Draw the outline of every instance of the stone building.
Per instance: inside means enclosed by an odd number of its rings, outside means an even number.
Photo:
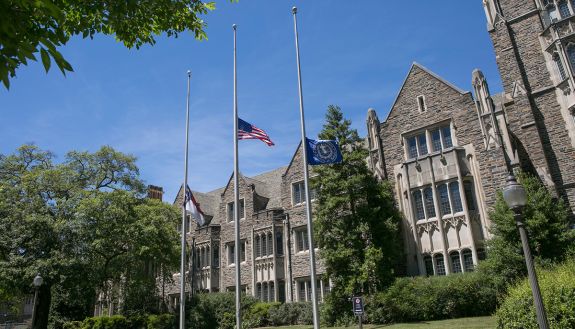
[[[483,0],[488,29],[493,43],[504,89],[502,94],[490,95],[486,79],[478,69],[472,73],[472,84],[475,96],[452,85],[419,64],[413,64],[386,119],[381,123],[374,110],[369,109],[367,121],[370,156],[368,162],[378,177],[395,182],[397,203],[404,215],[403,226],[407,274],[440,275],[471,270],[484,253],[484,241],[489,238],[488,209],[494,205],[496,191],[504,186],[506,173],[517,168],[536,174],[554,195],[565,200],[571,209],[575,208],[575,127],[575,0]]]
[[[254,177],[239,176],[239,183],[241,284],[242,291],[252,295],[263,301],[307,301],[311,299],[309,251],[305,210],[305,190],[303,184],[303,160],[299,146],[289,165]],[[187,274],[195,291],[215,292],[235,290],[235,230],[233,217],[234,197],[233,174],[226,186],[207,193],[193,192],[194,196],[203,212],[207,215],[207,224],[201,227],[190,220],[186,228],[188,244],[196,251],[190,261],[190,270]],[[321,300],[329,290],[329,281],[324,277],[325,270],[321,262],[317,260],[316,265],[318,295]],[[175,275],[176,286],[170,288],[167,293],[171,298],[171,305],[176,304],[179,297],[179,274]],[[183,191],[181,188],[174,204],[182,204]]]

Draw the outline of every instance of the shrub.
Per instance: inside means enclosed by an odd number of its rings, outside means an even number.
[[[488,278],[478,273],[468,273],[466,274],[456,274],[440,277],[428,277],[398,278],[387,291],[367,298],[366,303],[366,322],[376,323],[409,322],[435,320],[463,317],[490,315],[495,311],[496,301],[496,291]]]
[[[273,326],[291,325],[295,325],[299,324],[308,325],[313,323],[312,305],[308,302],[296,302],[292,303],[276,304],[270,307],[268,311],[268,316],[269,324]]]
[[[552,328],[560,329],[575,328],[575,259],[571,259],[553,269],[540,271],[538,275],[542,296],[550,326]],[[526,279],[510,289],[508,295],[497,312],[497,316],[498,328],[513,329],[533,329],[538,328],[531,290],[528,280]]]
[[[235,323],[235,293],[202,293],[194,295],[190,302],[186,303],[187,308],[186,315],[187,328],[194,329],[210,329],[225,328],[229,322]],[[242,294],[241,301],[242,314],[248,314],[250,309],[258,301],[252,296]]]
[[[176,327],[175,316],[171,314],[163,314],[161,315],[150,315],[146,316],[142,315],[129,317],[127,318],[120,315],[96,317],[85,318],[84,321],[71,321],[63,324],[62,329],[171,329]]]
[[[175,328],[176,326],[176,318],[174,315],[170,314],[163,314],[159,315],[149,315],[147,319],[147,329],[168,329]]]

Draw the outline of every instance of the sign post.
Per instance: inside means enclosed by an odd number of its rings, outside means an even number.
[[[364,313],[364,310],[363,301],[362,297],[352,297],[354,316],[355,314],[358,318],[359,324],[359,329],[362,329],[362,317]]]

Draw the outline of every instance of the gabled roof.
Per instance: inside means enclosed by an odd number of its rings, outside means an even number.
[[[443,83],[456,91],[461,94],[466,94],[471,92],[469,91],[465,91],[454,85],[448,81],[444,79],[438,75],[417,62],[413,62],[399,90],[387,116],[384,121],[385,123],[390,116],[405,86],[408,79],[412,73],[413,69],[416,67],[420,69],[439,81]]]

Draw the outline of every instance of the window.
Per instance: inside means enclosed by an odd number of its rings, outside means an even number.
[[[283,255],[283,235],[281,231],[277,231],[279,232],[276,232],[276,249],[277,255]]]
[[[412,137],[408,139],[408,151],[409,159],[411,159],[416,158],[418,154],[417,151],[416,137]]]
[[[464,268],[466,272],[471,272],[474,270],[474,266],[473,262],[472,253],[469,249],[465,249],[462,253],[464,264]]]
[[[294,230],[296,247],[296,252],[300,252],[309,250],[309,246],[307,232],[305,225],[304,227],[300,228]]]
[[[292,204],[295,205],[303,203],[306,201],[305,188],[305,182],[301,181],[292,184]],[[310,199],[313,201],[315,198],[316,192],[315,190],[310,188]]]
[[[419,154],[420,156],[423,155],[428,154],[428,150],[427,147],[426,138],[425,134],[422,134],[418,135]]]
[[[567,56],[572,69],[574,69],[575,67],[575,44],[569,44],[567,47]]]
[[[459,184],[456,180],[456,182],[453,182],[449,183],[449,187],[453,206],[454,212],[459,212],[463,211],[460,193],[459,190]]]
[[[437,188],[439,195],[440,203],[441,215],[443,216],[449,214],[451,214],[451,209],[449,199],[449,197],[446,184],[442,184],[437,187]]]
[[[475,195],[474,191],[473,182],[469,181],[464,181],[464,194],[465,192],[467,206],[469,211],[476,211],[477,209]]]
[[[278,282],[278,296],[279,302],[283,303],[284,302],[286,301],[286,297],[285,282],[282,280]]]
[[[451,263],[452,267],[452,272],[455,273],[461,273],[462,271],[461,265],[459,252],[455,251],[450,254]]]
[[[215,267],[219,267],[219,245],[214,245],[213,250],[213,262],[212,266]]]
[[[407,138],[408,152],[409,159],[411,159],[428,154],[426,134],[425,132],[411,137]]]
[[[312,296],[312,292],[311,281],[309,277],[308,278],[297,281],[297,285],[298,299],[299,302],[306,301],[311,301]],[[322,294],[325,295],[324,291],[325,291],[325,287],[327,284],[329,292],[329,283],[326,281],[324,281],[324,290],[321,290],[322,279],[316,279],[316,292],[318,300],[322,300]]]
[[[421,95],[417,97],[417,100],[419,111],[422,112],[426,111],[427,109],[425,101],[425,97],[422,95]]]
[[[234,220],[234,202],[229,202],[227,205],[227,216],[228,222],[230,222]],[[239,215],[238,215],[240,219],[244,219],[245,217],[244,199],[240,199],[239,202]]]
[[[268,256],[272,256],[273,254],[273,237],[272,233],[268,233],[268,240],[267,238],[268,243],[267,254]]]
[[[422,195],[421,191],[418,190],[413,193],[413,197],[415,208],[416,218],[417,220],[421,220],[425,219],[425,212],[424,214]]]
[[[567,76],[563,65],[560,57],[558,53],[556,51],[553,55],[553,59],[557,67],[558,73],[559,71],[560,79],[562,80],[566,79]]]
[[[449,126],[444,126],[446,127],[441,128],[441,133],[443,141],[443,147],[446,148],[451,148],[453,145],[452,141],[451,130]]]
[[[432,190],[429,186],[423,190],[424,196],[425,205],[425,209],[427,213],[427,218],[431,218],[436,216]]]
[[[267,234],[266,236],[265,234],[261,236],[261,244],[260,257],[264,257],[266,255],[267,245]]]
[[[235,242],[231,242],[226,244],[228,260],[228,265],[232,265],[235,264]],[[240,241],[241,250],[240,257],[240,262],[245,262],[246,260],[246,242],[244,241]]]
[[[433,267],[433,263],[432,259],[430,255],[425,255],[423,259],[426,272],[427,276],[430,276],[434,274]]]
[[[260,251],[261,244],[261,240],[259,235],[257,235],[256,234],[254,243],[255,255],[256,258],[261,257],[261,249]]]
[[[262,284],[262,301],[264,302],[268,302],[268,284],[269,283],[265,282],[263,283]]]
[[[275,300],[275,290],[274,283],[275,282],[271,281],[269,283],[268,289],[269,287],[269,300],[270,302],[274,302]]]
[[[445,263],[443,254],[438,254],[434,256],[435,260],[435,262],[436,272],[435,270],[436,275],[442,276],[446,274],[445,267]]]
[[[481,248],[479,249],[477,249],[477,256],[478,260],[485,260],[486,258],[485,250]]]
[[[432,139],[432,142],[433,152],[437,152],[442,150],[441,137],[440,131],[441,130],[437,129],[433,131],[432,131],[431,135]]]
[[[566,18],[571,16],[571,15],[567,2],[564,0],[558,2],[558,6],[561,17],[562,18]]]
[[[262,293],[262,283],[256,283],[256,297],[260,300],[264,299],[263,298]]]

